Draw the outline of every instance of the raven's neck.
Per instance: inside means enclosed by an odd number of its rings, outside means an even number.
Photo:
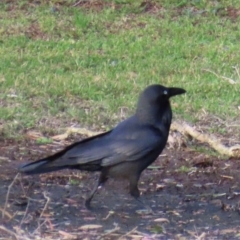
[[[161,106],[155,106],[141,107],[137,108],[137,110],[136,115],[139,120],[141,124],[146,125],[151,125],[155,128],[159,129],[162,132],[166,133],[167,136],[170,128],[172,118],[172,114],[171,107],[169,101],[167,102]]]

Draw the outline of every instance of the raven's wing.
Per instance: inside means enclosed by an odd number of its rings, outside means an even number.
[[[139,160],[139,159],[143,158],[153,151],[155,151],[158,147],[161,152],[162,149],[160,150],[162,144],[161,143],[158,138],[152,137],[150,137],[146,139],[139,139],[123,140],[115,142],[110,146],[113,154],[102,159],[101,165],[104,166],[110,166],[115,165],[122,162],[135,161]]]
[[[165,142],[164,137],[158,134],[154,130],[148,129],[140,129],[135,136],[130,135],[127,137],[123,135],[121,137],[113,135],[109,135],[105,137],[99,138],[91,141],[80,143],[73,148],[68,151],[62,156],[51,163],[51,166],[61,166],[66,165],[70,166],[88,164],[93,164],[97,162],[102,166],[111,166],[122,162],[129,161],[133,161],[138,160],[157,148],[162,148],[165,146]]]

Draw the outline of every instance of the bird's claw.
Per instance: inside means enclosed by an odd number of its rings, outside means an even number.
[[[89,210],[91,211],[92,209],[91,204],[90,206],[91,199],[87,199],[85,202],[85,207]]]

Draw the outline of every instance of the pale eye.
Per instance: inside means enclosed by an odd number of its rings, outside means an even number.
[[[166,95],[168,94],[168,91],[166,90],[164,90],[163,94]]]

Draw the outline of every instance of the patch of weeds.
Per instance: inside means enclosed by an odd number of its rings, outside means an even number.
[[[69,181],[69,184],[72,185],[79,185],[80,181],[79,183],[79,180],[71,178]]]
[[[158,234],[163,233],[164,229],[161,225],[153,225],[155,226],[151,226],[150,230],[153,234],[154,233]]]
[[[38,138],[36,141],[37,144],[49,144],[53,142],[53,140],[49,138],[41,137],[43,138]]]
[[[74,11],[74,23],[76,27],[81,29],[83,30],[87,30],[88,27],[90,23],[90,20],[89,15],[86,14],[81,11]]]
[[[191,148],[192,148],[197,152],[199,152],[209,156],[219,157],[219,153],[206,146],[196,145],[192,145]]]
[[[187,173],[191,171],[193,169],[191,167],[183,166],[181,166],[178,170],[177,168],[177,172]]]
[[[217,132],[220,134],[224,134],[223,135],[227,133],[227,129],[224,127],[212,126],[212,127],[208,129],[209,133],[213,133],[213,134]]]

